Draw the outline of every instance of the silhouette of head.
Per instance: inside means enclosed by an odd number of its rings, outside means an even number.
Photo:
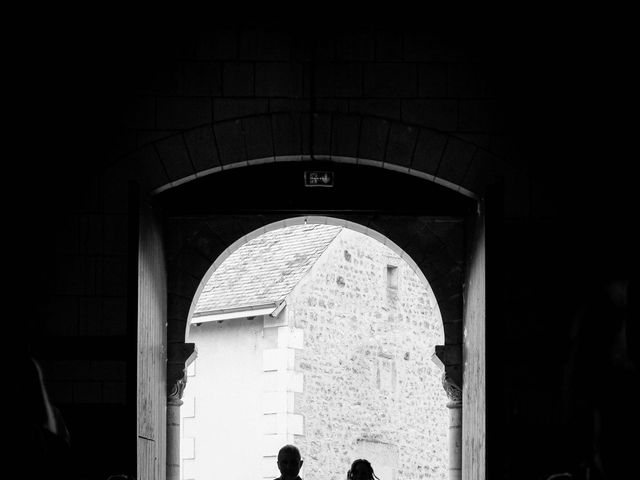
[[[348,480],[377,480],[378,478],[374,473],[373,469],[369,461],[365,459],[356,459],[352,464],[350,469],[348,473]]]
[[[294,445],[284,445],[279,451],[277,459],[278,470],[280,471],[282,480],[292,480],[296,479],[298,475],[303,463],[300,452]]]

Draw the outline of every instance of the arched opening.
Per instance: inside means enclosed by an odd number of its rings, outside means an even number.
[[[233,251],[234,242],[243,242],[255,231],[257,236],[267,225],[297,216],[329,216],[344,224],[348,222],[365,226],[375,238],[377,232],[415,261],[418,270],[429,275],[429,282],[438,300],[444,328],[444,344],[435,351],[445,370],[445,388],[450,399],[451,424],[459,434],[463,422],[461,405],[465,399],[474,409],[471,417],[476,423],[466,429],[469,443],[459,438],[450,445],[452,464],[449,478],[460,478],[463,448],[485,455],[476,445],[484,445],[484,308],[482,291],[484,266],[474,259],[480,257],[475,236],[482,228],[477,201],[429,181],[400,172],[357,163],[309,162],[277,162],[227,170],[179,185],[155,196],[155,207],[162,213],[166,248],[168,304],[168,364],[167,377],[168,397],[167,464],[168,478],[179,478],[179,404],[187,377],[185,367],[193,353],[193,345],[185,341],[188,320],[196,294],[207,271],[218,258],[220,262]],[[331,169],[336,180],[333,188],[307,188],[303,183],[304,173],[311,169]],[[472,387],[468,398],[461,394],[464,374],[470,374]],[[467,318],[479,328],[463,339],[462,330]],[[472,269],[477,277],[472,282],[468,277]],[[467,344],[479,348],[469,350]]]
[[[276,457],[278,449],[287,442],[298,445],[306,461],[302,476],[308,479],[341,477],[355,458],[368,458],[381,480],[415,475],[419,478],[448,479],[449,457],[447,438],[449,428],[448,397],[442,386],[443,367],[435,355],[435,346],[444,344],[444,331],[437,300],[425,276],[412,259],[388,238],[359,224],[324,216],[303,216],[272,223],[238,240],[217,259],[201,281],[187,325],[187,341],[196,345],[199,357],[191,365],[182,405],[182,479],[209,478],[214,472],[226,478],[277,478]]]

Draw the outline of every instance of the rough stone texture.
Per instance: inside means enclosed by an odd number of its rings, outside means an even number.
[[[217,435],[217,423],[227,421],[236,426],[226,436],[255,429],[253,417],[264,413],[264,438],[244,438],[246,466],[229,465],[230,471],[219,461],[214,469],[219,476],[276,478],[275,455],[283,443],[295,443],[301,450],[306,463],[302,475],[306,480],[339,479],[355,458],[369,458],[381,480],[398,478],[423,479],[447,479],[449,415],[441,371],[431,360],[435,345],[444,343],[442,320],[433,292],[397,254],[373,238],[353,230],[327,225],[297,225],[268,232],[246,243],[227,258],[209,280],[197,303],[196,312],[207,312],[225,300],[224,306],[266,303],[261,293],[277,289],[283,283],[283,274],[295,280],[285,291],[287,308],[276,318],[266,317],[249,321],[240,318],[222,322],[204,322],[192,330],[192,338],[199,352],[198,371],[185,394],[186,403],[201,405],[197,413],[184,410],[185,433],[182,441],[193,445],[182,452],[184,472],[196,479],[205,478],[212,469],[201,452],[215,450],[223,457],[231,458],[236,450]],[[239,394],[237,388],[261,388],[274,398],[257,403],[258,411],[233,408],[228,400]],[[239,364],[246,370],[238,387],[216,377],[222,374],[236,379]],[[260,331],[249,349],[243,336],[251,336],[252,326],[259,325]],[[304,255],[304,245],[316,245],[317,255]],[[235,336],[223,337],[220,328],[235,329]],[[283,406],[272,399],[287,396],[292,400]],[[264,350],[263,365],[250,358]],[[228,387],[225,394],[210,386],[223,383]],[[218,349],[218,359],[210,361],[211,349]],[[256,458],[263,460],[261,472],[256,471]],[[251,375],[262,380],[257,386],[249,379]],[[306,268],[293,268],[302,261]],[[285,384],[275,379],[291,378]]]
[[[304,392],[296,397],[295,412],[304,415],[304,436],[298,437],[296,442],[306,459],[305,479],[342,478],[346,467],[360,454],[376,456],[369,459],[378,472],[395,470],[395,478],[428,479],[447,479],[447,433],[448,425],[447,398],[440,381],[440,370],[429,360],[434,346],[443,342],[442,324],[434,297],[408,265],[389,249],[370,237],[344,228],[324,255],[288,298],[289,324],[304,330],[304,349],[297,351],[296,366],[304,375]],[[398,289],[386,288],[387,265],[397,265]]]

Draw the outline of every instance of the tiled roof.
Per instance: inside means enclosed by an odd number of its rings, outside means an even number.
[[[341,230],[340,226],[310,224],[291,226],[268,232],[246,243],[228,257],[213,274],[205,286],[198,300],[194,314],[199,315],[234,308],[249,307],[282,301],[308,271]]]

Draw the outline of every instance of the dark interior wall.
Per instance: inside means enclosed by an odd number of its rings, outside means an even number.
[[[413,26],[320,29],[317,54],[336,69],[316,71],[315,98],[306,97],[311,86],[303,41],[289,54],[303,59],[283,77],[278,55],[282,35],[269,36],[271,43],[260,43],[254,33],[240,37],[241,28],[217,29],[212,38],[131,31],[47,31],[23,41],[16,70],[19,80],[15,115],[20,153],[8,178],[16,179],[22,193],[7,202],[13,234],[10,238],[12,297],[30,312],[25,333],[31,353],[41,359],[52,395],[68,421],[81,471],[95,479],[124,469],[126,424],[127,339],[126,334],[128,226],[126,200],[106,207],[95,176],[119,154],[193,125],[267,109],[353,111],[445,129],[510,161],[531,178],[523,185],[504,185],[503,218],[487,241],[501,245],[487,260],[499,297],[499,313],[490,328],[488,394],[490,443],[487,450],[490,478],[540,478],[544,473],[575,468],[588,457],[591,412],[604,401],[607,382],[591,385],[584,369],[595,361],[587,352],[603,352],[599,324],[605,333],[626,310],[600,302],[601,316],[582,320],[581,313],[612,279],[630,280],[635,252],[631,124],[628,113],[634,86],[628,43],[622,28],[605,36],[601,29],[569,18],[546,19],[529,25],[462,22],[455,30]],[[598,368],[630,385],[632,367],[620,368],[604,353]],[[607,431],[605,442],[621,455],[625,453],[620,430]],[[175,78],[166,59],[186,58],[198,60],[180,64],[184,75]],[[286,29],[284,37],[314,39],[306,28]],[[447,55],[458,55],[462,62],[447,62]],[[631,416],[606,420],[610,423],[635,419]],[[624,455],[613,459],[614,464],[624,464]],[[362,69],[375,73],[364,79]]]

